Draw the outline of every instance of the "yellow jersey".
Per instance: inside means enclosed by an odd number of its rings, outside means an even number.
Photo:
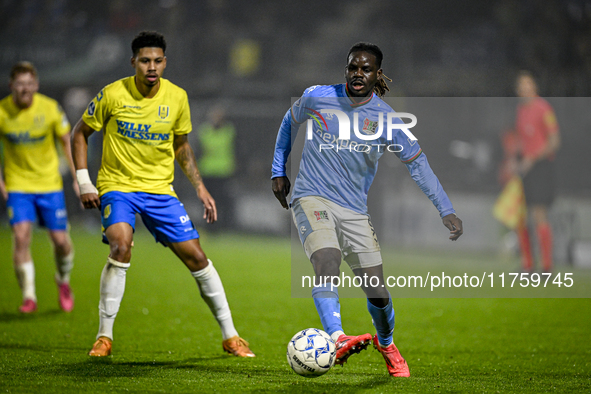
[[[6,187],[9,192],[40,193],[47,193],[59,191],[63,188],[62,178],[58,170],[59,162],[56,147],[56,137],[61,137],[69,133],[70,125],[64,112],[56,101],[40,93],[35,93],[30,108],[20,109],[14,102],[11,94],[0,101],[0,138],[4,146],[4,174]]]
[[[135,77],[131,76],[117,81],[105,87],[90,103],[82,118],[85,123],[94,130],[103,130],[103,151],[101,165],[97,179],[97,187],[100,196],[110,191],[131,192],[143,192],[155,194],[164,194],[176,196],[172,184],[174,177],[174,163],[175,157],[173,145],[174,136],[189,133],[192,129],[188,99],[186,91],[161,77],[159,92],[152,98],[146,98],[141,95],[135,84]]]

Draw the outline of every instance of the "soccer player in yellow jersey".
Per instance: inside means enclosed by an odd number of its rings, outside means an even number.
[[[211,224],[217,219],[215,202],[203,184],[187,134],[192,130],[187,92],[162,77],[167,61],[165,55],[166,44],[163,36],[155,32],[143,32],[133,39],[131,64],[136,75],[113,82],[98,93],[74,128],[72,148],[81,200],[86,209],[101,208],[104,239],[110,245],[110,253],[101,276],[99,312],[100,321],[97,339],[89,353],[92,357],[111,355],[114,322],[124,293],[126,272],[130,264],[136,212],[157,241],[170,248],[188,268],[198,284],[201,294],[220,326],[223,338],[223,350],[239,357],[255,357],[247,342],[240,338],[235,328],[221,280],[212,262],[208,260],[199,243],[199,236],[182,204],[177,198],[172,186],[175,159],[191,182],[204,206],[204,219]],[[103,130],[103,150],[102,161],[97,180],[98,191],[91,182],[87,168],[88,137],[97,130]]]
[[[4,146],[4,181],[0,175],[0,194],[7,204],[9,220],[12,229],[14,246],[13,257],[15,271],[23,296],[23,303],[19,309],[23,313],[31,313],[37,311],[37,301],[35,287],[35,271],[30,249],[33,222],[39,221],[40,225],[48,229],[50,239],[53,245],[57,270],[55,277],[59,290],[59,303],[62,310],[69,312],[73,309],[74,301],[69,283],[73,262],[74,252],[67,228],[67,216],[61,175],[58,170],[58,156],[55,143],[56,139],[61,143],[73,177],[74,169],[70,149],[70,125],[63,111],[56,101],[37,92],[39,87],[38,75],[34,66],[28,62],[19,62],[13,66],[10,75],[10,95],[0,101],[0,139]],[[77,193],[77,184],[74,188]]]

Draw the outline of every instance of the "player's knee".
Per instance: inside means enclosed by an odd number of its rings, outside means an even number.
[[[197,250],[186,262],[186,264],[191,271],[197,271],[206,268],[209,263],[207,258],[205,254],[202,250]]]
[[[129,262],[131,258],[131,242],[121,241],[110,241],[110,257],[116,261],[125,262]]]
[[[207,257],[203,251],[201,250],[200,250],[196,253],[195,258],[195,259],[198,263],[203,265],[204,267],[208,265],[208,261]]]
[[[310,260],[313,264],[316,275],[325,275],[338,276],[339,274],[341,259],[341,253],[339,249],[329,248],[326,248],[315,251],[310,258]]]
[[[533,215],[534,221],[536,225],[544,224],[548,221],[547,216],[547,212],[545,208],[546,207],[534,207],[533,210]]]
[[[68,238],[64,237],[59,239],[54,240],[54,244],[55,250],[57,255],[61,256],[65,256],[69,254],[71,250],[71,244]]]
[[[15,248],[17,251],[21,250],[25,250],[29,248],[31,240],[31,236],[30,233],[24,232],[14,232],[14,244]]]

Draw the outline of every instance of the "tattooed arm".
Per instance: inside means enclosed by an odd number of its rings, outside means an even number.
[[[194,153],[189,143],[188,144],[187,134],[174,135],[174,150],[176,159],[184,173],[187,177],[195,189],[199,198],[202,202],[204,207],[204,214],[203,218],[207,220],[208,223],[214,223],[217,219],[217,209],[214,200],[204,185],[196,163]]]

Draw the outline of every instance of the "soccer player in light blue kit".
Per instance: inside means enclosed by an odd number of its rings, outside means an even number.
[[[282,206],[287,209],[291,206],[294,221],[307,255],[313,266],[316,277],[337,277],[340,273],[341,258],[346,261],[357,277],[378,277],[379,285],[362,287],[368,299],[367,306],[377,332],[373,339],[374,346],[384,356],[389,374],[396,377],[410,377],[409,367],[393,342],[394,314],[391,296],[384,285],[380,248],[367,211],[367,194],[377,170],[379,157],[386,152],[394,152],[407,167],[413,179],[436,207],[444,224],[450,231],[452,242],[463,234],[462,221],[457,217],[450,201],[430,166],[418,143],[401,129],[388,128],[388,122],[403,123],[399,118],[386,116],[394,111],[380,98],[388,89],[381,67],[383,54],[377,46],[367,43],[359,43],[350,48],[345,71],[346,84],[309,87],[286,113],[278,133],[272,169],[272,190]],[[336,364],[343,364],[350,355],[366,349],[372,339],[371,334],[347,336],[342,329],[338,289],[329,282],[313,288],[312,295],[323,326],[335,342],[337,350]],[[311,133],[307,132],[303,153],[290,204],[285,200],[290,190],[290,183],[286,175],[286,165],[294,135],[303,122],[311,122]],[[344,117],[349,119],[349,129],[344,129]],[[338,137],[350,134],[348,139]]]

